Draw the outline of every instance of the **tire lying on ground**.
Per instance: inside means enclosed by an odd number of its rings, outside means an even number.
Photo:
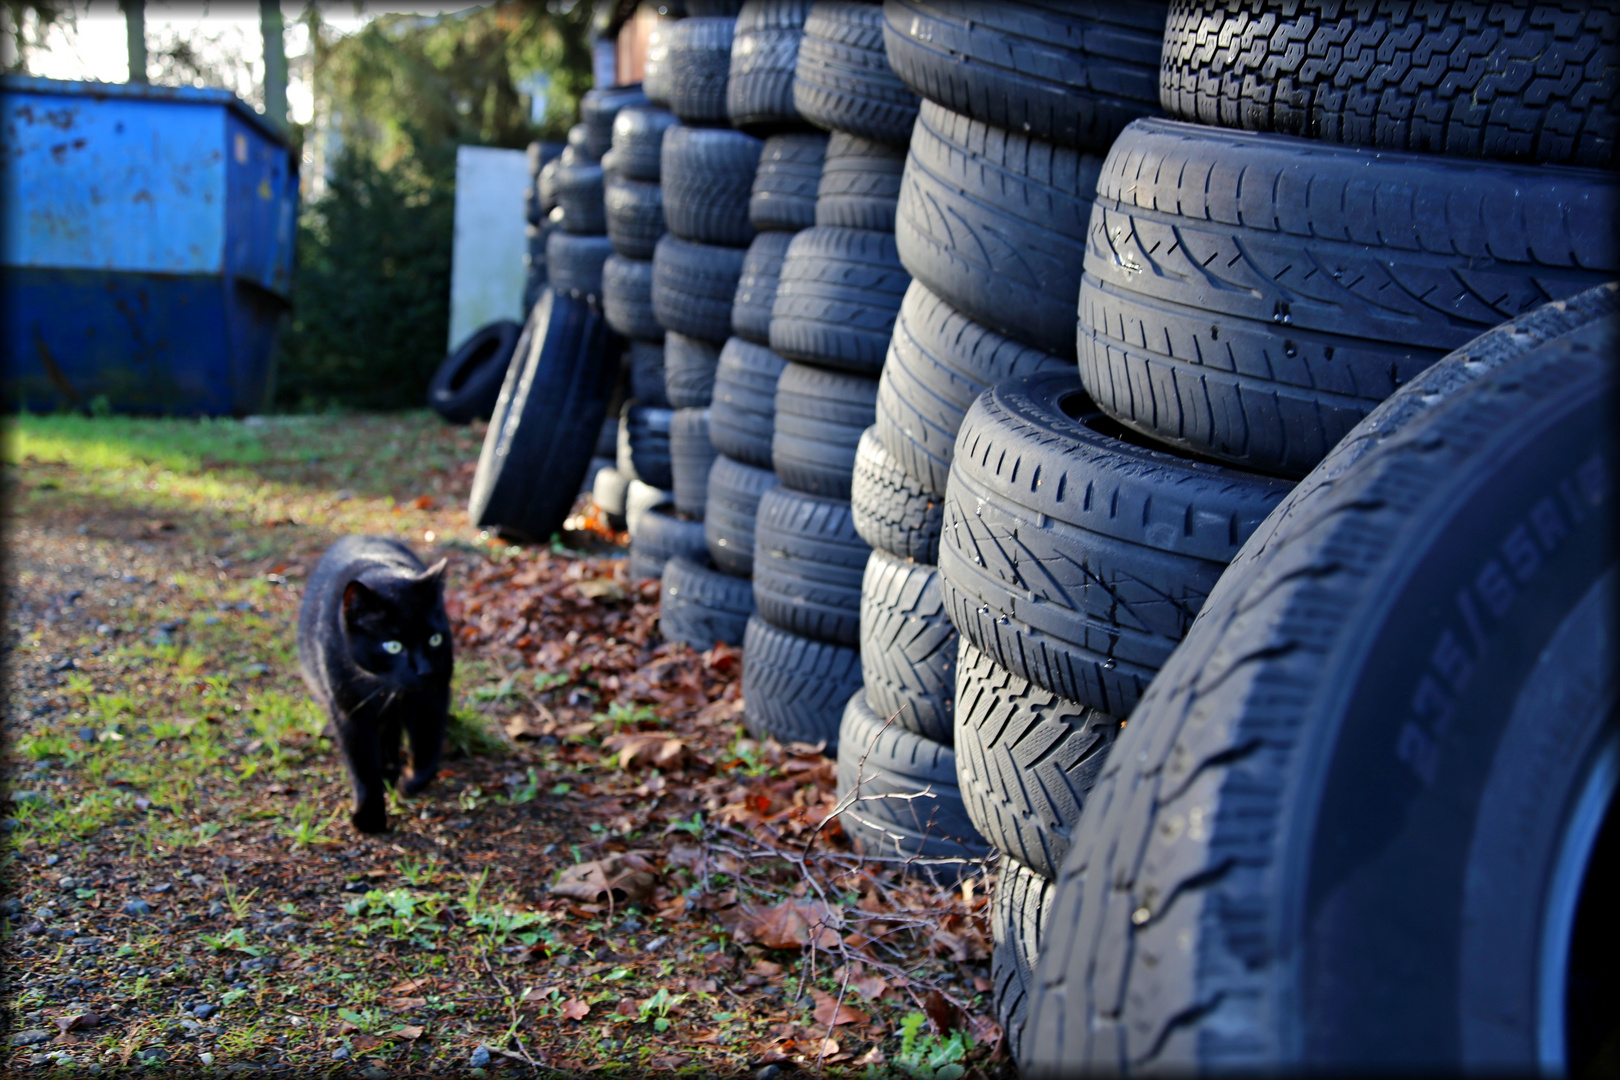
[[[630,518],[631,549],[628,569],[632,580],[660,579],[669,560],[680,555],[701,562],[707,559],[702,523],[678,517],[667,503],[642,510]]]
[[[599,301],[602,293],[602,275],[605,262],[613,253],[611,241],[604,235],[577,235],[557,228],[547,239],[546,254],[549,281],[554,291],[575,299]]]
[[[839,822],[859,852],[872,857],[895,859],[946,859],[977,860],[988,854],[988,845],[975,831],[966,814],[956,782],[956,760],[951,748],[884,721],[867,703],[864,693],[858,692],[848,698],[838,738],[837,769],[839,797],[851,804],[839,814]],[[919,861],[907,869],[943,883],[955,881],[969,870],[965,865]]]
[[[666,640],[683,642],[695,649],[710,649],[718,642],[733,646],[742,646],[748,620],[753,613],[753,597],[751,583],[745,579],[730,576],[687,556],[679,555],[669,559],[663,571],[660,600],[659,629]]]
[[[795,132],[768,137],[761,152],[749,199],[749,218],[756,230],[777,230],[796,231],[815,224],[817,191],[829,137],[821,133]]]
[[[885,50],[898,77],[916,93],[949,109],[1006,130],[1023,132],[1041,140],[1102,151],[1132,119],[1158,113],[1160,60],[1168,5],[1165,1],[1058,5],[1002,0],[884,0]]]
[[[622,178],[657,183],[660,179],[662,144],[666,131],[679,122],[667,108],[649,103],[624,107],[614,117],[612,133],[612,171]]]
[[[793,82],[800,39],[812,0],[750,0],[738,11],[726,89],[727,114],[735,127],[753,132],[765,133],[804,124],[793,104]]]
[[[666,337],[664,375],[666,395],[675,408],[703,408],[709,405],[712,397],[720,351],[713,343],[671,331]]]
[[[1365,414],[1418,372],[1481,332],[1550,299],[1566,297],[1620,274],[1620,205],[1612,176],[1595,170],[1472,162],[1218,129],[1164,120],[1141,120],[1115,142],[1102,171],[1079,293],[1080,376],[1100,406],[1123,423],[1179,448],[1286,475],[1305,474]],[[1241,180],[1227,163],[1242,160]]]
[[[941,530],[944,518],[944,497],[927,491],[908,474],[882,444],[873,426],[863,432],[857,445],[851,485],[851,505],[856,531],[874,548],[903,558],[930,565],[937,564]]]
[[[813,225],[854,228],[890,233],[895,229],[896,211],[906,156],[905,148],[841,132],[833,132],[829,140],[816,192]]]
[[[768,339],[773,350],[791,360],[801,360],[875,376],[880,372],[897,313],[911,278],[901,264],[893,236],[875,231],[817,226],[795,234],[782,264],[772,313]]]
[[[917,97],[891,70],[884,50],[882,9],[876,5],[842,0],[818,0],[811,9],[800,44],[793,86],[794,105],[799,114],[818,127],[855,134],[903,146],[909,138],[918,107]]]
[[[586,304],[547,289],[531,315],[533,326],[531,348],[509,366],[480,454],[469,501],[469,517],[474,525],[528,541],[543,541],[559,529],[571,509],[593,449],[617,376],[617,353],[603,319]],[[547,477],[547,483],[535,484],[534,477]]]
[[[847,502],[791,490],[779,484],[762,494],[757,510],[754,559],[755,598],[760,615],[772,624],[810,638],[854,646],[860,641],[861,581],[871,548],[854,530]]]
[[[876,408],[878,437],[908,475],[927,491],[944,493],[957,434],[968,408],[985,388],[1005,379],[1051,371],[1072,371],[1072,362],[1005,337],[977,324],[914,280],[906,292],[881,376]]]
[[[801,364],[788,364],[777,381],[770,463],[785,486],[840,499],[849,499],[857,448],[862,434],[874,419],[877,382],[868,377]]]
[[[1613,513],[1615,349],[1620,343],[1620,294],[1612,284],[1538,309],[1469,343],[1413,380],[1356,426],[1249,539],[1119,738],[1080,822],[1051,906],[1025,1040],[1024,1067],[1047,1072],[1336,1069],[1530,1072],[1551,1062],[1575,1075],[1593,1068],[1613,1027],[1612,875],[1596,872],[1615,855],[1616,674],[1613,605],[1620,596]]]
[[[715,458],[709,475],[704,521],[706,543],[713,563],[723,572],[742,578],[751,578],[753,574],[756,522],[759,499],[777,482],[773,472],[720,455]]]
[[[979,397],[963,422],[948,483],[939,559],[951,618],[964,636],[1009,670],[1062,696],[1124,719],[1180,639],[1236,549],[1289,490],[1291,482],[1185,458],[1119,436],[1129,433],[1097,411],[1072,374],[1050,373],[999,383]]]
[[[658,241],[654,256],[653,303],[660,323],[668,330],[713,342],[723,342],[730,334],[731,310],[746,253],[745,249],[687,241],[673,235],[666,235]]]
[[[710,435],[716,450],[739,461],[764,469],[772,468],[772,445],[775,426],[775,399],[779,378],[788,363],[765,347],[732,337],[721,351],[712,391]]]
[[[469,337],[440,364],[429,385],[429,405],[444,419],[452,423],[463,424],[475,419],[488,419],[493,411],[514,353],[525,328],[510,320],[499,320],[481,328]]]
[[[612,329],[629,339],[656,340],[663,338],[663,328],[654,315],[652,304],[652,265],[650,261],[630,259],[616,253],[604,260],[602,302],[604,315]]]
[[[873,550],[864,572],[861,590],[860,643],[867,705],[882,718],[892,718],[894,724],[937,743],[952,744],[958,634],[948,619],[941,594],[937,568]]]
[[[827,754],[836,754],[841,717],[849,697],[863,689],[858,649],[807,638],[775,626],[756,614],[749,619],[744,642],[743,696],[745,728],[756,738],[774,737],[782,742],[824,743]]]
[[[679,512],[702,521],[707,500],[709,472],[717,456],[709,438],[709,409],[705,408],[676,408],[671,420],[669,444],[674,505]]]
[[[734,296],[731,317],[732,330],[738,335],[762,346],[768,345],[771,317],[782,265],[794,234],[787,232],[767,232],[757,235],[748,248]]]
[[[604,200],[605,229],[615,254],[634,259],[652,259],[658,239],[667,231],[664,215],[662,187],[659,183],[633,180],[610,175],[605,185]]]
[[[664,365],[665,347],[663,341],[642,341],[632,340],[626,353],[630,366],[629,396],[644,404],[667,407],[669,403],[665,392]]]
[[[749,213],[750,197],[763,144],[761,140],[736,130],[678,125],[667,130],[663,138],[661,176],[665,218],[670,232],[686,240],[734,246],[746,245],[755,234]]]
[[[736,20],[734,16],[687,17],[674,23],[667,31],[667,51],[658,75],[667,89],[668,107],[684,124],[727,124],[726,92]]]
[[[924,101],[910,146],[898,207],[895,238],[901,261],[912,276],[976,322],[1047,352],[1072,359],[1074,308],[1101,158],[984,124]]]
[[[1620,120],[1615,108],[1615,44],[1620,35],[1620,15],[1609,5],[1550,3],[1481,9],[1455,1],[1417,8],[1369,9],[1228,0],[1177,0],[1164,27],[1159,99],[1168,113],[1192,121],[1389,149],[1613,168]]]
[[[585,149],[593,158],[600,159],[612,148],[616,119],[622,109],[649,105],[640,84],[606,88],[596,88],[585,92],[580,98],[580,116],[586,130]]]
[[[669,438],[674,409],[646,405],[630,400],[623,407],[617,440],[616,467],[630,479],[639,480],[660,489],[670,489],[672,484]]]
[[[977,830],[997,849],[1048,879],[1056,878],[1076,826],[1119,729],[1119,719],[1062,698],[1005,669],[964,639],[954,671],[955,728],[953,737],[964,800]]]

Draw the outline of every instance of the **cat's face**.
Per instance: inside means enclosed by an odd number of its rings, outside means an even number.
[[[404,689],[432,681],[437,677],[447,677],[452,667],[450,628],[442,601],[442,574],[445,563],[440,562],[420,576],[366,574],[346,587],[343,597],[343,616],[350,656],[362,670]]]

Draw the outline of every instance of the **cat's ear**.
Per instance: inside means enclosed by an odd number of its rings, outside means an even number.
[[[345,587],[342,598],[342,608],[345,618],[351,621],[361,614],[379,606],[379,598],[373,589],[357,579],[349,582]]]
[[[416,576],[415,580],[419,583],[427,585],[437,585],[441,582],[447,566],[447,558],[442,558],[422,573]]]

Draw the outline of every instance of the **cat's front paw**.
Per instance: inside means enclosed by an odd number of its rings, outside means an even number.
[[[365,834],[376,834],[388,832],[386,809],[382,806],[368,804],[360,807],[352,812],[350,818],[352,826],[358,831]]]
[[[401,789],[406,796],[414,796],[430,784],[436,775],[436,771],[421,773],[410,772],[404,777]]]

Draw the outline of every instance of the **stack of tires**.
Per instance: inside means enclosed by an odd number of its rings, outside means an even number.
[[[554,194],[549,201],[540,191],[540,175],[545,166],[559,157],[564,148],[564,144],[536,141],[529,144],[526,151],[531,181],[525,191],[525,233],[526,243],[524,259],[525,281],[523,312],[529,312],[547,283],[545,248],[552,227],[549,216],[555,208]]]
[[[789,200],[794,225],[805,226],[772,250],[781,254],[767,325],[760,307],[747,311],[739,293],[738,331],[745,336],[766,330],[770,356],[778,363],[769,459],[777,482],[758,502],[753,565],[756,614],[747,627],[744,679],[745,722],[752,735],[822,745],[829,755],[837,752],[840,717],[862,683],[859,652],[860,582],[871,547],[856,531],[849,497],[859,434],[871,423],[883,351],[907,280],[893,248],[892,219],[899,159],[915,108],[915,97],[895,80],[882,51],[880,9],[867,4],[819,2],[801,7],[804,29],[790,77],[775,84],[791,94],[793,112],[829,135],[799,135],[783,147],[780,169],[788,174],[792,155],[821,157],[814,202],[807,219],[802,194]]]
[[[1567,299],[1620,273],[1614,164],[1617,18],[1595,5],[1429,3],[1420,11],[1263,0],[1173,0],[1159,49],[1141,48],[1140,71],[1173,119],[1140,118],[1121,129],[1100,166],[1078,280],[1078,373],[998,385],[968,410],[949,477],[942,567],[952,616],[964,637],[957,720],[962,780],[981,828],[1007,855],[995,895],[997,993],[1021,1063],[1045,1073],[1404,1066],[1549,1062],[1527,1007],[1490,997],[1492,985],[1540,986],[1499,927],[1543,925],[1509,895],[1522,874],[1465,870],[1460,850],[1495,842],[1477,789],[1450,788],[1494,753],[1485,722],[1458,729],[1440,781],[1423,764],[1468,671],[1511,667],[1428,625],[1476,626],[1490,559],[1459,534],[1415,572],[1438,523],[1390,547],[1394,519],[1451,521],[1467,475],[1499,516],[1482,535],[1528,575],[1532,548],[1508,555],[1510,521],[1545,492],[1454,458],[1473,432],[1511,430],[1524,380],[1499,378],[1473,420],[1454,410],[1450,439],[1439,416],[1465,385],[1595,318]],[[891,56],[920,55],[953,39],[912,29],[914,3],[889,0]],[[1474,932],[1493,958],[1461,989],[1447,942]],[[1400,654],[1452,674],[1417,686],[1383,692]],[[1377,697],[1376,724],[1342,721],[1356,692]],[[1494,901],[1462,912],[1468,874]],[[1502,803],[1502,820],[1523,821],[1526,786]],[[1130,719],[1106,762],[1112,719]],[[1340,882],[1307,901],[1303,883]],[[1523,328],[1475,337],[1518,315]],[[1559,760],[1578,758],[1574,726]],[[1555,392],[1545,372],[1529,396]],[[1374,806],[1349,791],[1390,794]]]

